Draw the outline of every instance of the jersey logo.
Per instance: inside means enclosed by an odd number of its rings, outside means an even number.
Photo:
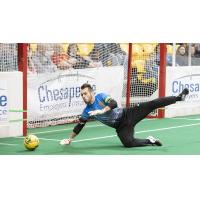
[[[111,97],[109,95],[107,98],[106,96],[105,102],[108,103],[110,101]]]
[[[105,107],[106,105],[105,106],[104,102],[100,101],[98,103],[101,107]]]

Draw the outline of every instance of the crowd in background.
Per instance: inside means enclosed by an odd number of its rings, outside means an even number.
[[[200,66],[200,43],[195,43],[190,44],[186,43],[176,43],[175,50],[176,50],[175,55],[175,66]],[[168,47],[167,56],[167,64],[168,66],[172,66],[173,48],[173,44],[168,44],[167,47]]]
[[[90,44],[83,46],[80,44],[73,43],[71,44],[67,44],[67,48],[65,44],[37,44],[34,50],[30,45],[28,52],[28,65],[29,73],[41,73],[54,72],[58,70],[81,69],[99,67],[119,66],[123,65],[127,65],[127,53],[121,49],[120,45],[116,43],[100,43]]]
[[[75,43],[67,44],[38,44],[28,44],[28,74],[50,73],[58,70],[79,69],[100,67],[123,66],[127,69],[128,63],[128,44],[123,44],[127,47],[126,49],[122,48],[122,44],[116,43],[99,43],[79,44]],[[159,44],[133,44],[132,64],[132,68],[140,74],[149,74],[153,71],[153,77],[157,73],[160,61],[159,54]],[[174,48],[172,43],[168,43],[167,46],[167,57],[166,55],[167,66],[200,66],[200,43],[191,44],[185,43],[176,43]],[[7,43],[0,43],[0,71],[8,71],[17,70],[18,66],[17,48],[17,44]]]
[[[90,43],[86,44],[70,43],[69,44],[63,43],[44,44],[41,43],[37,44],[28,44],[28,75],[35,75],[45,73],[52,73],[58,71],[105,67],[111,67],[120,66],[124,67],[124,80],[127,80],[128,64],[128,44],[114,43]],[[160,62],[160,45],[157,43],[135,43],[132,45],[131,66],[131,77],[132,93],[138,96],[143,95],[143,93],[150,95],[155,92],[158,86],[158,78]],[[167,43],[166,46],[167,47],[166,62],[167,66],[200,66],[200,44],[176,43],[177,44]],[[0,43],[0,71],[11,71],[18,70],[17,44]]]

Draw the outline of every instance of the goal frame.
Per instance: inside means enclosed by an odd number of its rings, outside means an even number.
[[[22,72],[23,74],[23,136],[27,136],[27,88],[28,90],[27,84],[27,80],[28,60],[28,43],[18,43],[18,70]],[[158,81],[159,87],[159,97],[163,97],[165,96],[166,78],[166,55],[167,51],[166,44],[164,43],[159,43],[160,51],[160,56],[159,77],[159,83]],[[132,74],[131,73],[132,65],[133,57],[132,59],[133,51],[132,47],[133,43],[128,43],[128,65],[127,78],[126,99],[126,108],[130,107],[130,103],[131,85],[131,78]],[[150,118],[164,118],[165,114],[165,113],[164,109],[158,109],[158,115],[156,116],[147,116]]]
[[[27,134],[27,78],[28,60],[28,44],[26,43],[18,43],[18,70],[22,72],[23,81],[23,136],[26,136]]]

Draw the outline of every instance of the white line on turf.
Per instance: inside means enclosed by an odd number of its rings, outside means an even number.
[[[174,129],[187,127],[196,126],[200,125],[200,123],[194,123],[196,124],[192,124],[177,126],[169,127],[157,129],[153,129],[141,131],[137,131],[136,134],[140,133],[153,132],[158,131],[162,131]],[[116,135],[111,135],[109,136],[105,136],[92,138],[77,140],[72,141],[74,142],[79,142],[88,141],[102,139],[114,137],[118,136]],[[39,136],[39,139],[43,140],[56,141],[56,142],[61,141],[57,139],[41,138]],[[25,138],[23,137],[15,137],[18,138]]]
[[[192,124],[180,126],[169,127],[165,128],[157,129],[147,130],[141,131],[137,131],[136,134],[141,133],[149,132],[160,131],[168,130],[173,129],[187,127],[193,126],[200,125],[200,123],[196,123],[198,124]],[[103,139],[106,138],[115,137],[118,135],[113,135],[109,136],[99,137],[86,139],[80,140],[76,140],[72,142],[79,142],[91,140]]]
[[[18,144],[14,144],[6,143],[0,143],[0,145],[11,146],[18,146]]]
[[[35,135],[39,134],[48,133],[60,132],[65,131],[70,131],[74,129],[72,128],[67,128],[63,129],[51,130],[47,131],[33,132],[28,133],[30,134],[30,133]],[[106,127],[106,125],[102,124],[98,124],[100,125],[86,125],[84,129],[88,128],[101,127]],[[143,120],[144,121],[150,121],[157,120],[157,118],[150,118],[150,119],[148,118]],[[167,118],[170,119],[182,119],[180,118]],[[185,119],[187,118],[182,118]]]
[[[64,129],[60,129],[47,131],[35,132],[36,133],[32,132],[31,133],[35,135],[43,133],[47,133],[54,132],[52,133],[57,132],[59,132],[64,131],[73,130],[73,128],[68,128]],[[107,126],[103,124],[99,124],[101,125],[89,125],[84,128],[89,128],[100,127]]]
[[[65,131],[73,130],[73,128],[66,128],[64,129],[51,130],[47,131],[35,132],[31,132],[31,134],[38,135],[36,134],[47,133],[51,133],[52,131],[52,133],[56,132],[60,132]],[[87,128],[102,127],[106,127],[106,125],[102,124],[98,124],[100,125],[86,125],[84,129]],[[153,119],[145,119],[145,121],[156,120],[156,118],[151,118]]]
[[[187,120],[191,121],[192,120],[196,121],[200,121],[200,118],[183,118],[179,117],[181,118],[177,117],[179,118],[169,118],[172,119],[177,120],[175,119],[182,120]]]
[[[106,136],[91,138],[79,140],[76,140],[72,141],[73,143],[78,142],[86,141],[95,140],[102,139],[109,138],[117,136],[118,135],[109,135],[111,136]]]
[[[54,141],[61,141],[57,139],[43,138],[39,137],[37,138],[41,140]],[[25,137],[22,136],[19,136],[14,138],[20,138],[20,139]]]

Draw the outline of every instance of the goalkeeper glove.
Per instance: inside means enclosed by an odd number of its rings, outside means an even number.
[[[104,114],[104,110],[96,110],[88,112],[89,115],[92,116]]]
[[[70,139],[64,139],[60,141],[60,145],[69,145],[70,144],[72,140]]]

